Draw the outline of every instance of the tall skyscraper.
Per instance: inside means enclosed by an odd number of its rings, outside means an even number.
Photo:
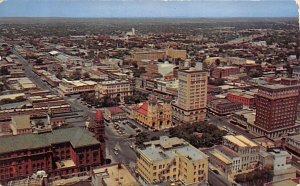
[[[179,70],[178,75],[179,82],[178,97],[177,102],[173,105],[173,109],[174,123],[192,123],[197,122],[204,121],[206,116],[207,96],[207,83],[208,81],[207,72],[193,68],[189,69]]]
[[[299,86],[271,85],[263,85],[265,86],[260,86],[258,92],[256,102],[256,117],[255,124],[249,128],[259,135],[265,135],[270,138],[275,138],[279,137],[283,134],[294,131],[297,126],[295,122],[296,120],[297,109],[299,92]]]

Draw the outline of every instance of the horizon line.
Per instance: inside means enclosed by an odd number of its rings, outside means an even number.
[[[45,19],[43,18],[52,19],[95,19],[222,19],[241,18],[248,18],[246,19],[253,18],[268,18],[266,19],[275,18],[298,18],[298,16],[274,16],[270,17],[266,16],[239,16],[234,16],[212,17],[195,17],[191,16],[181,17],[168,16],[156,17],[151,17],[147,16],[143,17],[132,17],[134,16],[125,17],[119,16],[121,17],[105,17],[107,16],[101,17],[95,17],[93,16],[89,17],[81,16],[83,17],[79,17],[65,16],[67,17],[59,16],[50,16],[52,17],[44,16],[14,16],[12,17],[9,16],[5,17],[0,17],[0,19],[16,19],[23,18],[27,19],[34,18],[38,18]]]

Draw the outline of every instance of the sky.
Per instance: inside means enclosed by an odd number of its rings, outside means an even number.
[[[124,17],[128,18],[145,17],[188,18],[203,17],[297,17],[297,6],[294,0],[0,0],[0,17],[74,17],[113,18],[120,18]]]

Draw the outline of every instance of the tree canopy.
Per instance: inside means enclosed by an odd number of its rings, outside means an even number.
[[[184,139],[197,148],[211,147],[212,146],[217,145],[222,143],[222,137],[226,135],[226,132],[219,129],[215,126],[210,124],[204,123],[193,123],[195,124],[185,125],[179,125],[175,127],[170,129],[170,135],[173,137],[183,138]],[[202,134],[200,138],[198,134]]]
[[[269,168],[265,168],[263,169],[256,169],[250,172],[244,174],[240,174],[236,175],[235,180],[238,184],[239,183],[244,186],[262,185],[265,183],[272,181],[273,175],[273,173],[271,169]]]

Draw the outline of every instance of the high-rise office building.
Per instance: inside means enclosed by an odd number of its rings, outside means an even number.
[[[178,75],[179,82],[178,97],[177,102],[173,104],[173,114],[175,123],[192,123],[197,122],[204,121],[206,116],[207,96],[207,85],[208,79],[207,72],[192,68],[185,70],[179,70]]]
[[[249,127],[251,130],[260,135],[265,135],[270,138],[275,138],[279,137],[283,134],[294,131],[297,126],[295,122],[296,120],[297,109],[299,93],[299,86],[271,85],[265,85],[259,87],[256,102],[256,117],[255,124]]]

